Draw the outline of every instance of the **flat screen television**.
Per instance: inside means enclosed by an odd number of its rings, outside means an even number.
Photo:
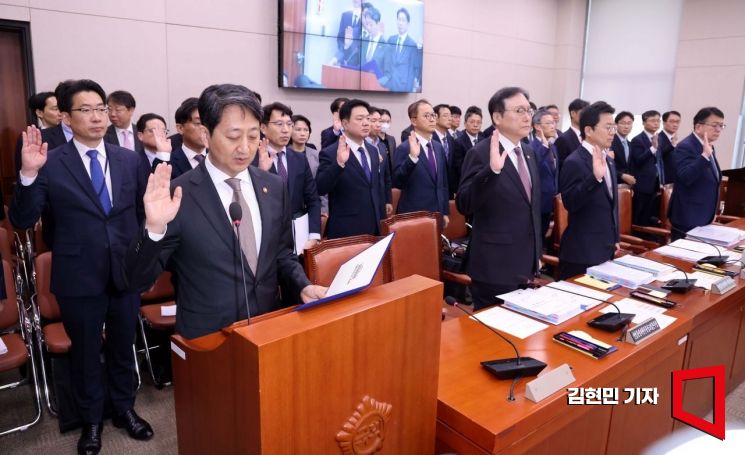
[[[423,31],[423,0],[374,0],[367,2],[359,0],[279,0],[279,86],[289,88],[382,91],[408,93],[422,91]]]

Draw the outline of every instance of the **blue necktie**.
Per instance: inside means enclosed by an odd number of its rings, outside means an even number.
[[[442,140],[442,144],[444,151],[446,159],[446,161],[449,161],[449,152],[448,135],[444,136]]]
[[[90,158],[90,168],[91,180],[94,192],[95,192],[103,208],[105,214],[108,215],[111,210],[112,205],[107,186],[104,173],[98,158],[98,151],[94,149],[86,152],[86,153]]]
[[[368,180],[370,183],[372,179],[372,175],[370,167],[367,161],[366,152],[365,147],[361,147],[357,150],[360,154],[360,161],[363,169]]]

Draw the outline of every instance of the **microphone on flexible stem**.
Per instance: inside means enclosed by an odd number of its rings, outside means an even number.
[[[704,239],[690,234],[675,227],[676,226],[670,225],[671,229],[679,233],[684,235],[684,237],[689,237],[702,243],[712,246],[717,252],[717,256],[707,256],[697,261],[698,264],[710,264],[715,266],[719,266],[724,265],[727,261],[728,256],[723,256],[718,246]],[[660,224],[659,218],[655,217],[651,217],[649,220],[656,224]]]
[[[445,302],[449,305],[454,306],[497,335],[511,346],[515,352],[516,357],[496,360],[482,361],[481,365],[491,373],[500,379],[513,379],[528,376],[534,376],[541,372],[547,365],[545,363],[530,357],[521,357],[515,344],[496,330],[485,323],[471,312],[465,309],[462,305],[457,303],[454,298],[447,296]]]
[[[238,244],[238,258],[241,265],[242,279],[245,302],[246,302],[247,316],[247,324],[250,324],[250,310],[247,292],[245,268],[243,262],[243,260],[240,248],[240,232],[239,228],[242,220],[242,208],[238,202],[232,202],[229,206],[229,215],[237,236]]]

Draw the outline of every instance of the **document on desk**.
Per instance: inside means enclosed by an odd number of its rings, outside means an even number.
[[[647,319],[654,317],[662,330],[674,322],[677,318],[664,314],[666,309],[658,306],[649,304],[641,301],[629,298],[625,298],[614,303],[619,309],[621,313],[627,313],[635,315],[632,322],[636,324],[640,323]],[[602,313],[614,313],[618,311],[612,305],[608,305],[599,311]]]
[[[366,288],[371,284],[384,256],[390,245],[395,233],[391,233],[344,263],[340,267],[327,291],[326,296],[320,299],[298,306],[296,311],[305,309],[358,292]]]
[[[490,309],[480,312],[477,315],[480,320],[489,326],[500,331],[514,336],[518,338],[523,339],[548,327],[548,325],[530,318],[521,315],[503,308],[499,306],[495,306]]]
[[[688,234],[692,236],[701,238],[711,243],[728,247],[733,246],[741,241],[745,238],[745,231],[733,227],[709,224],[711,225],[697,227],[689,231]]]
[[[555,325],[563,322],[598,304],[597,300],[582,296],[559,289],[544,286],[537,289],[530,289],[518,290],[497,296],[504,301],[504,307],[520,313]]]
[[[654,280],[655,276],[651,273],[622,265],[616,263],[612,261],[608,261],[588,268],[586,273],[591,276],[600,279],[616,283],[634,290],[641,285],[650,283]]]
[[[709,253],[703,253],[691,250],[673,246],[671,244],[662,246],[653,250],[661,255],[679,259],[689,262],[696,262],[706,256],[713,255],[713,250]]]
[[[588,287],[565,281],[557,281],[559,282],[554,282],[547,285],[549,287],[559,289],[593,299],[598,299],[593,306],[600,304],[602,300],[607,300],[613,297],[613,294],[608,293],[588,288]],[[588,310],[592,306],[587,306]]]
[[[165,305],[161,306],[160,310],[161,314],[162,317],[175,316],[176,316],[176,311],[177,307],[176,304],[172,304],[174,305]]]
[[[295,247],[295,254],[298,255],[303,254],[305,244],[309,238],[309,217],[307,213],[299,217],[292,220],[293,235]]]
[[[665,274],[670,273],[676,269],[671,266],[655,261],[650,260],[642,257],[629,254],[615,259],[611,262],[627,267],[644,272],[650,273],[656,277]]]
[[[0,337],[0,355],[6,354],[8,351],[7,347],[4,343]]]
[[[675,271],[664,276],[658,277],[658,281],[665,282],[674,279],[695,279],[696,281],[694,286],[704,288],[707,290],[711,290],[711,286],[721,280],[723,277],[719,275],[697,271],[692,273],[688,273],[687,276],[681,271]]]
[[[722,246],[715,247],[711,245],[699,241],[684,239],[679,239],[670,243],[669,246],[671,246],[701,253],[705,253],[707,255],[718,255],[720,252],[722,256],[727,256],[729,260],[740,260],[742,256],[741,253],[727,250]]]

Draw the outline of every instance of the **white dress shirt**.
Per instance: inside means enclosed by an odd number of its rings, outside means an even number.
[[[278,161],[280,152],[284,152],[284,155],[282,157],[282,163],[286,171],[289,173],[288,165],[286,156],[287,152],[286,147],[284,147],[279,151],[275,150],[270,146],[266,146],[272,159],[274,167],[277,172],[279,171]]]
[[[149,150],[145,147],[144,149],[145,154],[150,164],[151,168],[155,159],[157,158],[163,162],[169,163],[171,154],[167,152],[157,152]]]
[[[644,131],[644,132],[650,141],[651,142],[654,135],[645,130]],[[658,148],[650,144],[650,149],[653,154],[656,154],[657,149]]]
[[[518,140],[518,144],[513,143],[503,135],[500,134],[499,138],[499,142],[507,153],[509,158],[516,170],[519,170],[518,165],[517,156],[514,151],[515,147],[520,146],[525,162],[526,169],[528,170],[528,177],[532,186],[532,179],[527,163],[527,159],[524,150],[522,146]],[[501,172],[494,172],[497,174],[502,173]]]
[[[581,134],[579,129],[574,127],[575,126],[570,125],[571,130],[574,131],[578,138],[581,143],[583,141],[581,135]]]
[[[423,153],[428,154],[427,147],[430,141],[426,139],[417,133],[416,132],[416,136],[419,142],[420,146],[420,154]],[[409,156],[409,157],[413,163],[418,163],[419,157],[414,158],[411,154],[411,150]],[[434,163],[436,168],[437,163],[435,158]],[[435,156],[434,153],[434,145],[433,148],[433,156]],[[429,156],[426,157],[429,159]]]
[[[206,156],[205,152],[206,148],[199,152],[194,151],[188,147],[184,144],[182,144],[182,148],[192,169],[197,167],[199,163],[194,157],[198,155]]]
[[[362,161],[363,158],[358,150],[360,147],[364,147],[364,145],[355,142],[351,139],[349,137],[345,136],[347,144],[350,148],[350,150],[354,156],[358,161],[363,168]],[[365,153],[364,158],[367,162],[369,168],[372,172],[372,167],[371,165],[369,153]]]
[[[605,166],[605,170],[604,179],[598,180],[599,183],[605,180],[606,186],[608,191],[612,196],[612,189],[611,185],[613,184],[610,173],[607,158],[607,152],[604,150],[602,151]],[[594,149],[592,145],[586,141],[582,141],[582,146],[594,159]]]

